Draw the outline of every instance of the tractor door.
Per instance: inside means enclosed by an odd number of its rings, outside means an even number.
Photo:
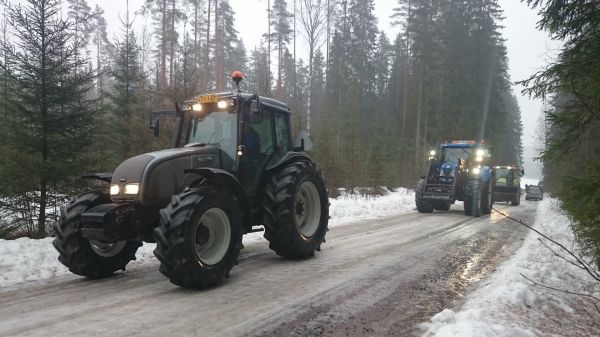
[[[270,109],[266,108],[260,104],[254,105],[245,116],[243,131],[241,138],[245,151],[240,160],[239,174],[238,175],[241,183],[246,193],[251,200],[256,194],[256,190],[260,182],[261,177],[267,164],[276,151],[274,120],[274,114]]]

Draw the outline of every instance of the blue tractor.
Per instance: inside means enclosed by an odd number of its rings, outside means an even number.
[[[455,201],[464,201],[464,210],[466,215],[478,217],[491,212],[492,202],[492,183],[490,167],[485,165],[489,155],[483,144],[472,141],[453,141],[440,144],[438,151],[432,150],[429,157],[429,165],[426,176],[421,177],[416,189],[415,197],[417,210],[422,213],[430,213],[434,210],[448,210]]]

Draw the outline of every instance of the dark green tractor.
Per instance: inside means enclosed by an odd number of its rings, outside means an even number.
[[[56,237],[53,244],[60,254],[58,259],[74,273],[91,278],[108,277],[132,261],[141,242],[157,242],[155,253],[160,262],[160,271],[178,286],[201,288],[219,283],[235,265],[241,248],[243,234],[264,229],[264,235],[277,255],[292,258],[306,258],[318,251],[325,240],[329,215],[327,194],[323,179],[312,160],[304,153],[304,140],[297,140],[293,145],[290,128],[290,110],[282,102],[244,93],[232,92],[202,95],[177,107],[175,111],[154,113],[153,128],[158,135],[161,115],[172,115],[176,117],[173,148],[132,157],[120,164],[112,174],[96,174],[85,177],[107,182],[107,187],[82,193],[61,209],[61,216],[55,225]],[[242,73],[236,72],[233,79],[239,87]]]
[[[520,179],[524,172],[524,170],[520,169],[516,166],[512,165],[506,166],[496,166],[492,168],[493,184],[493,198],[494,202],[509,202],[514,206],[519,206],[521,194]]]

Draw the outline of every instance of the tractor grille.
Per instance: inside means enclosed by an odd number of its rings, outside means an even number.
[[[81,215],[81,219],[82,223],[110,223],[114,222],[115,217],[120,209],[118,208],[123,208],[125,211],[126,206],[118,204],[102,204],[94,207],[88,210]]]
[[[454,195],[454,187],[453,185],[443,184],[428,184],[425,189],[425,195],[430,196],[449,196],[447,197]]]

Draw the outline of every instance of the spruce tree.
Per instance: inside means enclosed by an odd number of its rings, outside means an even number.
[[[29,201],[31,209],[16,216],[35,223],[35,236],[42,237],[47,234],[46,227],[56,219],[48,202],[60,194],[72,194],[67,186],[72,186],[74,178],[87,171],[86,150],[94,140],[95,127],[92,103],[86,96],[93,85],[94,74],[87,67],[87,59],[77,56],[77,52],[82,42],[71,35],[75,22],[61,18],[62,1],[58,0],[29,0],[22,4],[16,5],[5,3],[6,15],[13,38],[2,42],[1,51],[11,62],[10,68],[3,62],[2,67],[8,74],[11,82],[6,99],[7,127],[4,140],[8,152],[6,169],[2,172],[1,189],[14,196],[21,196]]]

